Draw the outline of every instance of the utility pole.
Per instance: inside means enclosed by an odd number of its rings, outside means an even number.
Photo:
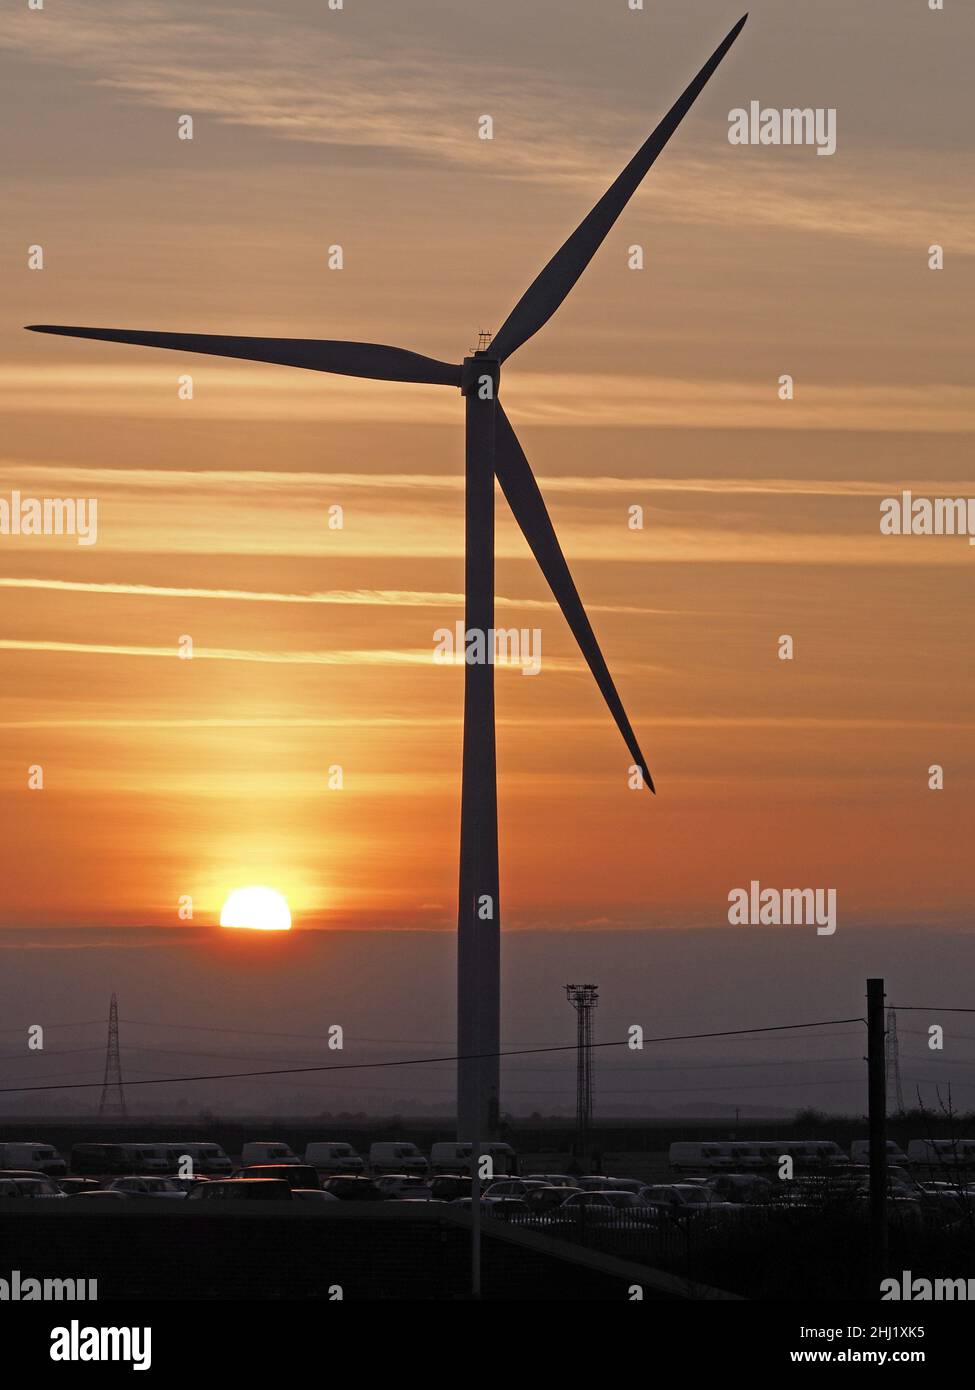
[[[577,1154],[590,1158],[593,1105],[592,1070],[592,1012],[598,1001],[598,986],[591,984],[576,985],[570,983],[564,987],[568,998],[577,1013],[577,1131],[576,1144]]]
[[[104,1078],[98,1113],[99,1118],[104,1117],[113,1093],[121,1117],[126,1118],[127,1114],[122,1081],[119,1045],[118,1010],[117,995],[113,992],[111,996],[110,1011]]]
[[[875,1297],[879,1297],[880,1284],[887,1274],[887,1197],[886,1068],[884,1012],[885,991],[883,978],[867,979],[869,1180],[870,1265]]]
[[[481,1242],[481,1220],[480,1141],[476,1140],[472,1143],[470,1160],[471,1170],[471,1295],[473,1300],[481,1299],[482,1279]]]

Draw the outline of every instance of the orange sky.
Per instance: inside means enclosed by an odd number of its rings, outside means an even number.
[[[1,923],[174,925],[181,894],[205,924],[240,882],[269,882],[288,895],[298,925],[452,928],[455,909],[462,677],[432,662],[433,631],[462,617],[463,401],[450,388],[401,386],[21,333],[26,322],[377,339],[458,361],[482,327],[495,330],[538,269],[613,177],[739,13],[720,3],[491,5],[369,3],[244,5],[67,0],[3,15],[5,129],[15,131],[2,218],[0,494],[98,497],[99,542],[0,537]],[[882,538],[878,502],[890,494],[975,495],[971,455],[972,168],[961,140],[965,18],[959,5],[756,3],[743,36],[557,318],[506,367],[502,397],[539,478],[573,572],[660,789],[656,800],[626,789],[627,752],[499,497],[498,623],[542,629],[542,674],[498,673],[502,911],[508,927],[721,925],[730,888],[750,882],[836,887],[842,922],[966,921],[972,892],[972,550],[961,537]],[[837,108],[838,152],[729,146],[727,111],[751,101]],[[946,270],[928,271],[927,247],[945,244]],[[176,140],[177,115],[194,115],[194,141]],[[795,636],[796,661],[776,659],[781,633]],[[945,766],[945,791],[927,790],[930,764]],[[795,376],[795,401],[777,399],[780,374]],[[475,138],[483,112],[494,114],[494,141]],[[645,246],[646,270],[627,269],[631,244]],[[44,245],[44,271],[25,269],[32,244]],[[193,401],[176,397],[181,372],[193,373]],[[180,635],[193,636],[194,660],[175,658]],[[631,504],[645,507],[645,529],[626,527]],[[344,246],[345,269],[327,270],[332,243]],[[26,788],[32,764],[44,766],[44,791]],[[344,530],[327,527],[331,505],[344,508]],[[332,764],[344,769],[343,790],[326,786]]]

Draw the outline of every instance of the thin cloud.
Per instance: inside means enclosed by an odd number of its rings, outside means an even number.
[[[214,660],[291,665],[362,666],[464,667],[463,653],[457,653],[435,661],[432,648],[424,650],[397,650],[277,651],[213,648],[194,646],[191,660]],[[181,660],[176,647],[160,647],[114,644],[82,643],[41,640],[2,639],[0,650],[61,654],[97,655]],[[581,661],[549,657],[544,657],[544,671],[573,672],[585,669]],[[519,669],[523,663],[499,653],[494,663],[497,668]],[[658,670],[662,668],[640,666],[641,670]]]
[[[0,43],[22,58],[42,58],[123,100],[170,112],[175,106],[225,124],[251,128],[283,141],[375,150],[390,160],[442,165],[448,170],[599,191],[621,164],[621,151],[633,152],[653,118],[653,105],[638,128],[632,115],[618,116],[595,88],[573,87],[574,118],[570,134],[565,129],[566,80],[515,62],[489,72],[427,31],[414,44],[392,31],[385,46],[358,42],[336,26],[303,23],[296,14],[283,27],[272,9],[248,8],[245,23],[230,24],[183,0],[133,5],[126,0],[101,0],[97,8],[61,1],[57,23],[46,25],[39,45],[37,19],[25,10],[0,16]],[[811,185],[807,172],[782,158],[729,147],[723,117],[704,132],[699,118],[689,123],[680,166],[666,162],[653,176],[654,216],[666,222],[769,227],[915,249],[929,240],[931,206],[938,204],[938,236],[957,254],[975,254],[971,200],[960,193],[949,203],[932,182],[923,152],[903,148],[885,162],[892,174],[883,176],[871,152],[850,151],[826,184]],[[483,101],[489,92],[491,104],[518,138],[507,141],[497,165],[489,143],[473,139],[474,93]],[[660,73],[659,115],[679,88],[676,78]]]
[[[391,473],[353,473],[329,471],[271,471],[259,469],[143,469],[89,467],[58,463],[41,463],[7,458],[0,461],[0,479],[8,489],[35,483],[43,489],[123,486],[134,492],[191,488],[219,494],[234,486],[254,491],[296,489],[387,491],[394,490],[463,493],[464,479],[459,474]],[[660,475],[625,477],[601,474],[583,476],[538,474],[539,484],[546,493],[627,494],[641,492],[843,497],[896,495],[905,489],[941,496],[968,494],[972,486],[971,478],[939,479],[894,478],[880,479],[838,479],[807,477],[685,477]],[[328,591],[373,594],[418,591]]]
[[[119,583],[14,577],[0,577],[0,588],[58,592],[89,593],[220,601],[351,606],[414,607],[464,607],[464,594],[457,592],[382,590],[335,590],[306,593],[285,593],[218,588],[177,587],[132,583]],[[661,609],[640,606],[589,604],[589,611],[625,615],[684,615],[694,610]],[[522,609],[551,611],[557,608],[555,601],[499,596],[495,600],[497,605]]]
[[[744,379],[698,379],[600,373],[525,373],[514,370],[504,383],[504,400],[514,424],[793,430],[966,431],[975,412],[975,387],[946,383],[807,381],[788,404],[778,399],[776,385]],[[361,423],[463,424],[459,400],[443,388],[368,381],[256,364],[236,368],[207,362],[194,366],[195,380],[208,388],[194,397],[194,418],[211,420]],[[107,363],[0,364],[0,398],[10,412],[48,412],[110,418],[172,419],[171,381],[185,358],[171,352],[172,366],[112,361]]]

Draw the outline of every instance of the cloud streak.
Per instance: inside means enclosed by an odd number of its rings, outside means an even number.
[[[434,660],[433,650],[397,650],[393,649],[317,651],[310,650],[268,651],[194,646],[191,659],[291,665],[358,667],[464,667],[463,653]],[[1,639],[0,650],[57,654],[72,654],[181,660],[177,647],[157,647],[136,645],[85,643],[42,640]],[[581,661],[545,656],[543,670],[554,672],[574,672],[586,669]],[[499,653],[494,663],[497,668],[519,670],[523,663]],[[657,667],[640,666],[641,670],[661,670]],[[625,669],[618,662],[617,669]]]
[[[358,589],[302,593],[285,593],[236,589],[162,586],[136,583],[119,583],[14,577],[0,577],[0,589],[120,595],[138,597],[154,597],[218,601],[351,606],[410,607],[464,607],[464,594],[457,592]],[[589,611],[630,615],[684,614],[692,610],[664,609],[630,605],[590,604]],[[539,600],[496,595],[496,605],[530,610],[553,611],[558,607],[553,600]]]
[[[373,34],[368,45],[327,23],[305,23],[295,14],[282,26],[273,10],[249,9],[245,23],[232,24],[183,0],[138,5],[104,0],[96,7],[62,1],[56,24],[47,24],[41,44],[35,17],[26,11],[0,16],[0,43],[22,59],[42,58],[121,99],[158,110],[185,110],[288,142],[377,151],[390,161],[441,165],[444,169],[600,192],[680,89],[680,79],[662,65],[653,87],[660,92],[638,127],[631,114],[621,116],[594,91],[575,85],[571,139],[565,129],[566,81],[516,61],[488,73],[465,52],[449,50],[428,33],[413,41],[401,33]],[[655,216],[673,222],[766,227],[912,248],[927,242],[934,194],[923,153],[904,149],[887,163],[899,173],[885,180],[868,152],[851,151],[823,184],[782,158],[752,158],[727,146],[724,119],[703,128],[698,116],[683,134],[684,152],[679,168],[666,163],[652,178]],[[939,236],[958,254],[975,254],[972,200],[958,191],[952,201],[937,196]],[[489,102],[514,138],[503,141],[503,158],[473,136],[477,111],[471,94]]]
[[[525,373],[514,369],[503,381],[503,396],[514,424],[800,430],[961,431],[969,430],[975,409],[975,387],[949,383],[804,381],[792,402],[778,400],[776,381],[629,375],[605,373]],[[369,381],[253,364],[243,368],[226,366],[216,362],[192,363],[195,391],[191,408],[194,420],[279,420],[283,422],[443,424],[463,428],[461,400],[442,388]],[[188,359],[168,352],[171,363],[138,361],[6,363],[0,365],[0,400],[10,412],[43,413],[53,410],[70,415],[174,420],[188,405],[177,400],[175,384]]]

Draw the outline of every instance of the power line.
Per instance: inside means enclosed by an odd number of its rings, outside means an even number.
[[[105,1048],[101,1045],[92,1047],[64,1049],[36,1049],[33,1054],[39,1058],[43,1056],[61,1057],[71,1055],[96,1052],[102,1053]],[[0,1061],[13,1059],[22,1060],[25,1053],[21,1050],[13,1053],[0,1054]]]
[[[975,1013],[975,1008],[968,1008],[945,1006],[908,1006],[894,1005],[893,1008],[905,1011],[940,1012]]]
[[[65,1029],[93,1026],[104,1026],[105,1018],[85,1021],[74,1023],[47,1023],[43,1024],[45,1031],[56,1028]],[[23,1033],[29,1027],[34,1026],[29,1024],[18,1027],[11,1027],[0,1029],[0,1034]]]
[[[223,1074],[188,1075],[154,1080],[142,1080],[129,1084],[138,1085],[164,1084],[168,1081],[182,1083],[303,1074],[307,1072],[340,1071],[403,1067],[534,1054],[573,1051],[574,1045],[559,1045],[479,1054],[452,1055],[430,1058],[397,1059],[374,1062],[320,1064],[308,1067],[289,1067],[250,1072]],[[678,1041],[685,1041],[763,1033],[794,1031],[801,1028],[818,1027],[866,1021],[858,1017],[789,1025],[770,1025],[760,1027],[643,1039],[644,1045]],[[74,1086],[42,1085],[23,1087],[0,1087],[0,1093],[62,1089],[83,1089],[100,1083],[92,1082]],[[593,1044],[593,1048],[630,1047],[630,1039]]]
[[[230,1028],[210,1026],[134,1020],[126,1019],[121,1020],[129,1026],[174,1029],[182,1032],[193,1031],[227,1034],[245,1035],[255,1037],[273,1037],[290,1038],[324,1042],[320,1034],[295,1033],[260,1030],[249,1028]],[[441,1046],[450,1044],[454,1039],[424,1040],[420,1039],[383,1038],[360,1037],[357,1041],[375,1043]]]

